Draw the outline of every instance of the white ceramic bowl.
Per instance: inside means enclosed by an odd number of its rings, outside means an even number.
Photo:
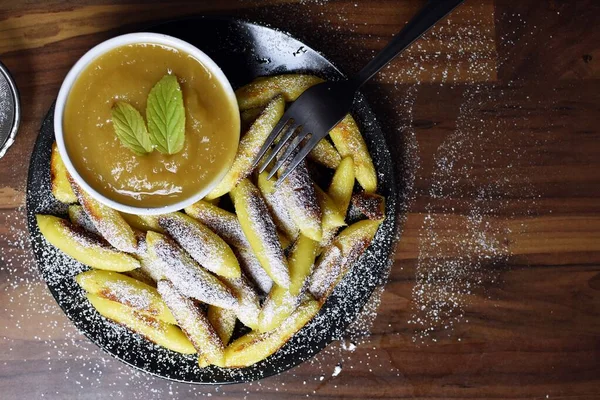
[[[236,98],[230,83],[222,71],[214,61],[203,52],[185,41],[163,34],[140,32],[118,36],[103,42],[94,47],[79,59],[66,76],[61,86],[56,102],[54,118],[54,128],[57,145],[59,152],[68,172],[79,185],[96,200],[116,210],[137,215],[154,215],[176,211],[191,205],[205,196],[223,179],[233,160],[229,160],[228,165],[224,165],[222,172],[217,176],[205,187],[193,196],[164,207],[149,208],[126,205],[108,198],[91,187],[82,177],[75,168],[66,149],[63,128],[63,118],[64,110],[68,96],[73,85],[81,73],[93,60],[115,48],[136,43],[149,43],[169,46],[190,55],[202,63],[207,70],[219,81],[233,105],[237,106]]]

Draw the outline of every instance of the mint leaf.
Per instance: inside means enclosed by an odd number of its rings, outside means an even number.
[[[151,140],[154,145],[161,153],[168,154],[174,154],[182,150],[185,138],[185,111],[183,101],[182,92],[176,76],[172,75],[165,75],[151,90],[148,96],[146,112],[146,117]]]
[[[143,118],[139,112],[132,106],[125,102],[117,102],[113,107],[111,112],[113,125],[116,135],[124,146],[128,148],[138,155],[143,155],[152,151],[153,147]]]

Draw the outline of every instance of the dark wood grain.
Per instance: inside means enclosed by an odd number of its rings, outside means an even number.
[[[260,383],[213,388],[175,384],[138,374],[101,353],[72,328],[30,266],[31,257],[23,242],[23,202],[28,162],[39,126],[70,66],[90,47],[114,35],[142,28],[149,22],[193,14],[237,15],[285,30],[327,55],[346,72],[356,71],[423,3],[418,1],[243,1],[146,3],[104,0],[99,2],[54,0],[45,2],[7,0],[0,3],[0,59],[12,71],[21,92],[24,116],[17,142],[0,162],[0,398],[9,399],[191,398],[209,394],[226,398],[276,399],[285,398],[464,398],[595,399],[600,397],[600,90],[600,8],[597,1],[470,1],[392,64],[365,89],[398,161],[398,173],[404,183],[402,237],[370,336],[359,340],[355,351],[344,350],[338,341],[311,362]],[[414,322],[426,300],[417,291],[433,265],[463,258],[473,232],[485,234],[488,241],[498,239],[499,251],[463,276],[462,286],[434,280],[433,288],[460,292],[460,304],[429,323],[432,328],[425,336]],[[451,169],[439,163],[448,155],[455,164]],[[430,251],[432,234],[442,247]],[[343,368],[339,376],[331,376],[337,364]],[[454,138],[466,140],[459,146],[451,144]]]

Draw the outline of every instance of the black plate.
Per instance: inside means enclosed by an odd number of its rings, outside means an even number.
[[[282,372],[299,364],[317,353],[335,338],[342,335],[347,325],[355,319],[376,286],[385,280],[389,261],[392,257],[397,227],[395,218],[397,191],[391,157],[383,135],[363,97],[359,95],[353,114],[361,127],[378,172],[380,193],[386,197],[386,220],[380,228],[371,246],[327,301],[319,315],[290,340],[282,349],[267,359],[249,368],[230,370],[214,367],[198,368],[195,357],[181,355],[155,345],[135,334],[101,318],[85,299],[83,292],[74,281],[73,276],[87,268],[55,250],[42,238],[35,221],[35,213],[64,214],[65,208],[54,200],[50,191],[49,159],[54,138],[52,108],[44,120],[32,155],[27,186],[27,215],[33,250],[40,270],[51,292],[60,306],[81,332],[100,347],[123,362],[155,375],[172,380],[206,384],[242,382],[256,380]],[[257,76],[301,71],[313,73],[328,79],[338,79],[343,76],[333,65],[317,52],[285,33],[249,22],[231,19],[200,17],[170,22],[153,27],[151,31],[168,34],[189,42],[207,53],[223,70],[235,88],[247,83]]]

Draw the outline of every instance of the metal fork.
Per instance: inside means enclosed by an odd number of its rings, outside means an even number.
[[[254,161],[252,168],[254,169],[279,137],[275,146],[262,163],[259,172],[263,172],[274,159],[277,159],[268,176],[269,180],[284,164],[285,167],[280,174],[277,184],[283,181],[302,161],[321,139],[328,135],[329,131],[339,123],[349,111],[353,103],[355,95],[359,88],[382,68],[449,13],[464,0],[430,0],[406,25],[359,73],[350,79],[334,82],[323,82],[308,89],[289,107],[264,143]],[[292,161],[287,160],[294,154]]]

